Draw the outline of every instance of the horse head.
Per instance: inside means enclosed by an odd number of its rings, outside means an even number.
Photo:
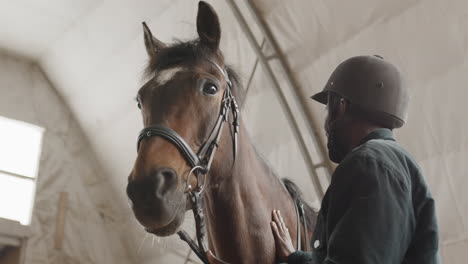
[[[149,58],[149,62],[146,73],[150,79],[139,90],[136,98],[142,117],[145,128],[157,126],[167,128],[177,134],[195,154],[201,149],[218,121],[223,102],[226,96],[226,90],[231,88],[231,80],[237,84],[236,74],[224,64],[224,59],[219,47],[221,32],[218,16],[210,5],[200,1],[197,16],[197,28],[198,36],[196,40],[167,45],[155,38],[145,23],[143,23],[144,41]],[[196,177],[190,177],[190,173],[194,167],[187,160],[177,145],[161,136],[146,136],[146,131],[139,139],[138,154],[133,168],[128,178],[127,193],[132,205],[135,216],[148,232],[161,236],[167,236],[176,233],[183,222],[185,212],[189,207],[186,196],[187,189],[198,184]],[[233,89],[234,94],[239,93]]]

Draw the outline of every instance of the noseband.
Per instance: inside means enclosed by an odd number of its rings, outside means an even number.
[[[202,194],[206,180],[206,175],[209,171],[216,151],[218,147],[225,122],[229,120],[229,114],[232,113],[232,121],[233,161],[234,163],[237,155],[237,141],[239,129],[238,114],[238,106],[232,91],[232,84],[226,71],[213,61],[209,61],[222,73],[227,84],[222,99],[220,109],[217,120],[208,137],[197,153],[195,153],[186,141],[176,132],[170,128],[160,125],[155,125],[144,128],[139,134],[137,142],[137,153],[143,140],[156,136],[163,138],[173,144],[179,151],[191,168],[186,180],[186,191],[188,194],[195,220],[198,246],[186,232],[182,230],[178,232],[179,237],[186,242],[204,263],[210,263],[209,258],[217,260],[217,263],[226,263],[216,258],[207,248],[205,241],[206,229],[202,204]],[[193,172],[197,179],[197,186],[193,189],[188,183]],[[205,175],[205,179],[201,181],[201,175]]]

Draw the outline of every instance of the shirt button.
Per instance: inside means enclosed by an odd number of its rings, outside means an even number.
[[[320,245],[320,241],[319,240],[315,240],[314,244],[314,248],[317,249]]]

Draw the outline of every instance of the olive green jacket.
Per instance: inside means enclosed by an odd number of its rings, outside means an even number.
[[[350,263],[365,264],[369,263],[390,264],[400,263],[423,264],[439,263],[438,248],[438,230],[433,199],[424,180],[420,169],[413,158],[400,146],[396,143],[391,131],[387,129],[379,129],[372,132],[363,140],[362,144],[349,153],[336,169],[332,177],[331,183],[323,199],[312,241],[313,253],[298,251],[288,256],[288,263],[294,264],[305,263],[320,263],[335,264]]]

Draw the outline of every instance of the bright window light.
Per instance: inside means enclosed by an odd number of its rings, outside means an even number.
[[[34,125],[6,118],[0,117],[0,170],[17,174],[32,178],[35,178],[37,172],[41,147],[41,142],[43,131],[43,129]]]
[[[30,220],[30,216],[32,209],[32,205],[34,193],[34,180],[12,176],[4,173],[0,173],[0,217],[13,220],[16,220],[25,225],[29,224]]]
[[[39,160],[41,151],[42,137],[44,129],[34,125],[2,117],[0,117],[0,217],[18,221],[22,224],[27,225],[30,223],[34,198],[36,177],[38,172]]]

